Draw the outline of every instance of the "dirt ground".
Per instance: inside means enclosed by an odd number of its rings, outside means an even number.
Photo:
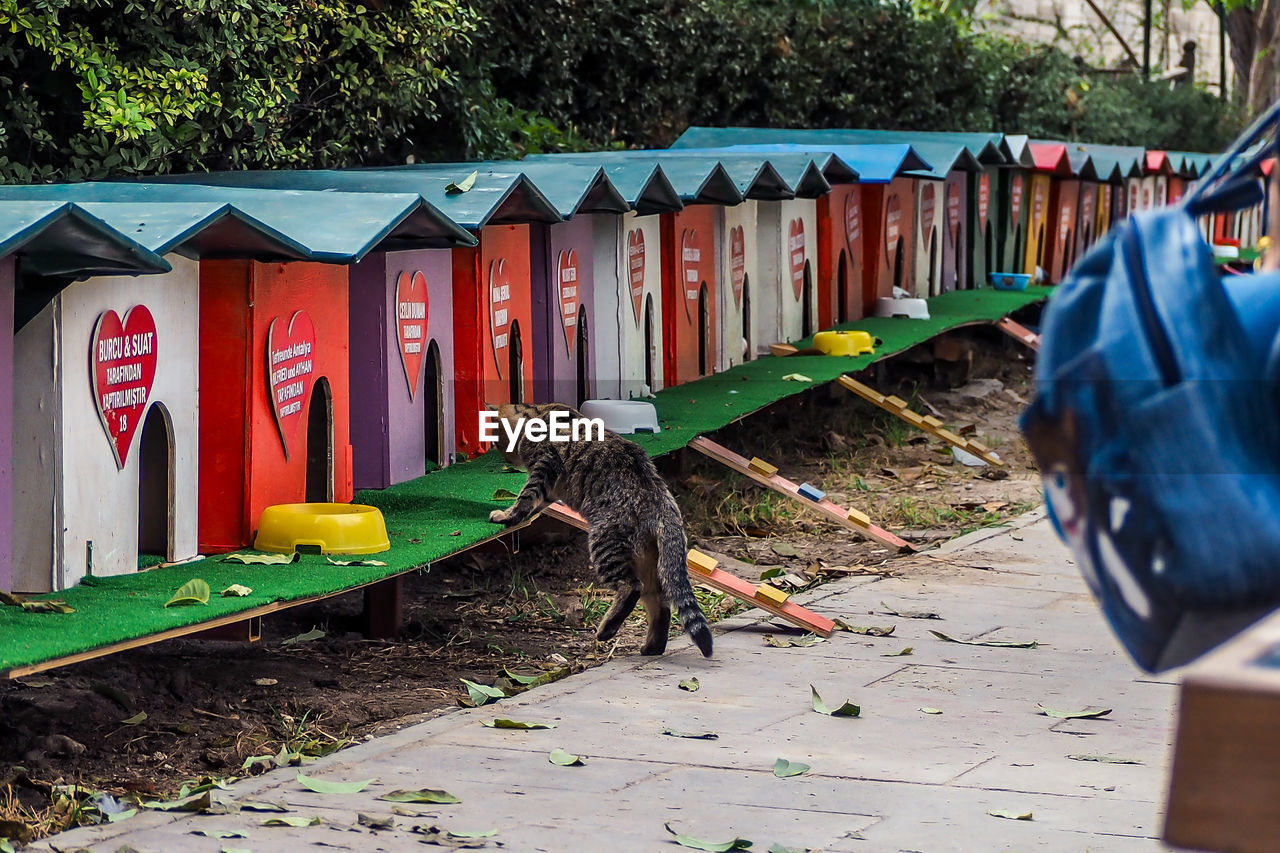
[[[173,797],[182,787],[265,771],[274,763],[295,763],[441,713],[469,695],[460,679],[520,689],[505,671],[556,678],[638,650],[643,634],[642,615],[635,614],[616,642],[597,647],[591,634],[610,597],[589,574],[582,535],[547,521],[539,535],[523,535],[520,553],[470,553],[410,576],[405,585],[406,630],[397,641],[366,640],[359,632],[363,596],[357,592],[270,616],[258,644],[175,640],[0,685],[0,837],[36,837],[103,817],[89,806],[101,791],[120,799]],[[714,439],[743,454],[772,460],[790,478],[820,485],[837,504],[862,509],[882,526],[923,547],[1022,513],[1040,501],[1038,474],[1016,430],[1016,419],[1030,392],[1030,354],[989,328],[954,336],[961,359],[939,362],[928,344],[869,370],[862,380],[943,419],[954,430],[974,433],[1001,456],[1006,468],[971,468],[957,461],[945,446],[836,387],[821,388],[779,403],[721,431]],[[785,588],[800,589],[852,572],[894,573],[894,555],[693,453],[685,450],[662,464],[686,514],[692,545],[748,563]],[[717,593],[699,593],[711,619],[737,612],[741,605]]]

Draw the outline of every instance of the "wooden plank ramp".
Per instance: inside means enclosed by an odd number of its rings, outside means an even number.
[[[858,396],[917,428],[930,434],[955,447],[980,458],[992,466],[1003,467],[1003,461],[982,443],[972,439],[968,439],[946,429],[942,421],[933,416],[923,416],[909,408],[907,402],[895,396],[887,396],[864,384],[847,376],[841,376],[837,381],[840,385]]]
[[[788,497],[817,512],[824,517],[856,532],[869,539],[901,553],[908,553],[916,550],[910,543],[872,523],[868,516],[855,509],[845,509],[824,497],[818,500],[813,500],[801,494],[801,486],[777,473],[777,469],[770,465],[756,463],[700,435],[687,445],[762,485]]]
[[[1041,339],[1039,334],[1034,333],[1007,316],[996,323],[998,328],[1005,333],[1034,351],[1039,352]]]
[[[692,581],[729,595],[822,637],[830,637],[835,628],[834,622],[791,601],[787,594],[767,584],[755,584],[719,568],[717,559],[696,550],[689,550],[688,569]],[[553,503],[542,513],[583,531],[589,529],[589,523],[579,514],[562,503]]]

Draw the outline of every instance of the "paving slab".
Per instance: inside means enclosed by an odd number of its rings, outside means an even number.
[[[983,530],[899,563],[897,576],[847,578],[795,598],[818,612],[863,624],[896,624],[894,636],[877,638],[841,633],[812,647],[780,649],[764,645],[764,633],[797,636],[755,609],[716,625],[716,658],[704,661],[682,636],[662,658],[627,657],[484,708],[452,712],[311,763],[307,775],[334,781],[375,780],[357,795],[316,794],[300,786],[293,768],[242,781],[217,795],[224,800],[283,800],[294,816],[322,818],[317,826],[268,828],[263,814],[194,815],[147,812],[117,824],[76,830],[53,839],[59,848],[114,851],[124,843],[139,851],[299,850],[422,851],[425,827],[498,831],[490,848],[511,851],[648,851],[678,849],[663,824],[709,839],[750,838],[761,851],[774,844],[839,853],[915,850],[1156,850],[1172,735],[1176,674],[1144,676],[1119,650],[1043,513],[1032,513],[1003,529]],[[395,788],[444,788],[462,799],[458,804],[397,807],[379,798]],[[858,718],[827,717],[811,710],[810,684],[833,706],[849,699],[863,708]],[[1034,650],[943,643],[929,629],[965,639],[1036,639]],[[1057,720],[1038,713],[1037,702],[1068,711],[1098,704],[1113,710],[1103,719]],[[479,725],[496,716],[554,724],[550,730],[504,731]],[[881,601],[895,608],[937,611],[943,620],[918,620],[883,615]],[[806,774],[781,780],[771,770],[777,757],[811,765]],[[557,746],[584,757],[582,767],[556,767],[547,756]],[[661,734],[664,729],[716,732],[715,740],[685,740]],[[395,829],[375,831],[359,825],[360,813],[396,821]],[[190,834],[198,830],[245,831],[249,837],[222,840]],[[992,809],[1032,813],[1029,822],[992,817]],[[1131,759],[1136,765],[1081,761],[1071,755]],[[699,691],[680,691],[677,683],[696,675]],[[912,645],[910,656],[885,656]]]

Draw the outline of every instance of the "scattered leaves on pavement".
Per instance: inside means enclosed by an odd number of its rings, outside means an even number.
[[[751,849],[753,842],[749,840],[736,837],[730,841],[716,842],[680,833],[672,827],[670,823],[665,823],[664,828],[675,837],[676,843],[687,848],[715,853],[726,853],[730,851]]]
[[[881,656],[891,657],[900,656],[908,656],[913,654],[913,647],[908,646],[897,652],[882,654]]]
[[[837,616],[833,621],[837,630],[868,636],[881,637],[891,636],[894,632],[896,626],[881,627],[875,626],[854,626]]]
[[[661,734],[677,738],[690,739],[713,740],[718,739],[718,734],[710,731],[696,732],[687,732],[670,729],[664,729]]]
[[[531,730],[551,729],[557,726],[554,724],[548,724],[532,722],[525,722],[502,718],[497,718],[490,721],[481,721],[481,724],[486,727],[498,729]]]
[[[1102,717],[1111,713],[1112,709],[1108,708],[1090,707],[1075,711],[1055,709],[1038,704],[1039,713],[1049,717],[1060,719],[1090,719]]]
[[[941,709],[930,707],[920,707],[918,710],[922,713],[930,715],[939,715],[943,713]]]
[[[880,604],[886,614],[902,618],[917,619],[935,619],[940,620],[942,617],[937,613],[931,611],[915,610],[899,610],[891,607],[882,601]]]
[[[987,814],[994,817],[1012,820],[1029,821],[1033,820],[1033,812],[1020,812],[1012,810],[989,810]]]
[[[1079,754],[1069,754],[1068,758],[1076,761],[1095,762],[1112,764],[1135,765],[1140,765],[1144,763],[1140,760],[1129,758],[1099,755]]]
[[[413,790],[396,790],[378,797],[381,800],[398,803],[431,804],[453,804],[462,802],[459,798],[445,790],[424,788]]]
[[[357,813],[357,819],[358,825],[368,827],[375,830],[391,830],[395,829],[395,822],[393,817],[389,816],[377,816],[364,813]]]
[[[371,779],[353,782],[340,782],[321,779],[309,776],[299,771],[296,776],[296,781],[311,791],[324,794],[355,794],[364,790],[375,780]]]
[[[479,707],[506,697],[507,695],[501,688],[480,684],[461,677],[460,680],[467,689],[470,702],[475,707]]]
[[[975,646],[1006,648],[1036,648],[1038,644],[1035,640],[1029,641],[963,640],[955,638],[941,632],[930,629],[930,633],[943,641],[960,644]]]
[[[816,634],[808,633],[796,638],[778,637],[772,634],[763,634],[763,641],[765,645],[778,648],[803,647],[809,647],[819,643],[826,642],[824,638],[818,637]]]
[[[822,699],[815,687],[811,684],[811,699],[813,710],[821,714],[829,716],[856,717],[860,715],[860,706],[847,702],[834,709],[828,707]]]
[[[555,765],[564,767],[575,766],[583,766],[585,763],[580,756],[575,755],[568,752],[562,748],[556,748],[550,752],[548,758],[549,762]]]
[[[697,677],[694,677],[689,679],[680,681],[678,685],[679,689],[691,692],[696,692],[700,687],[700,683]]]
[[[262,826],[274,827],[285,826],[298,828],[322,824],[322,820],[318,815],[310,818],[290,816],[266,817],[261,823]]]
[[[783,758],[777,758],[773,770],[773,774],[779,778],[787,778],[803,774],[810,769],[810,765],[798,762],[793,762]]]
[[[241,830],[192,829],[190,834],[216,839],[239,838],[248,838],[248,833]]]

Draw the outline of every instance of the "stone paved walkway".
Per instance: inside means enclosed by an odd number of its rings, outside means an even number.
[[[67,833],[53,840],[59,849],[111,851],[126,843],[139,851],[301,850],[424,851],[413,824],[468,831],[493,829],[508,851],[676,851],[663,823],[706,839],[750,838],[761,852],[774,844],[839,853],[959,850],[1156,851],[1173,724],[1174,678],[1144,676],[1123,657],[1048,523],[1036,512],[1005,529],[982,531],[910,560],[898,578],[856,577],[800,597],[815,610],[860,625],[896,625],[888,639],[841,634],[810,648],[765,647],[762,634],[779,630],[755,610],[717,627],[715,660],[703,660],[683,637],[663,658],[629,657],[486,708],[451,713],[312,763],[306,772],[330,781],[377,780],[359,795],[323,795],[304,790],[289,769],[236,784],[226,799],[286,801],[295,816],[323,818],[324,824],[295,829],[263,827],[263,813],[211,816],[147,812],[122,823]],[[377,798],[393,789],[445,788],[463,800],[455,806],[415,807],[422,817],[395,816],[397,830],[376,832],[356,827],[358,813],[392,817],[391,804]],[[848,699],[862,706],[861,718],[824,717],[810,708],[810,683],[833,705]],[[1064,710],[1101,705],[1115,710],[1103,719],[1055,720],[1037,713],[1037,703]],[[943,643],[929,629],[966,639],[1037,640],[1034,650]],[[551,731],[503,731],[478,725],[496,716],[557,724]],[[782,779],[771,772],[778,757],[812,765],[808,774]],[[556,746],[583,755],[585,767],[555,767],[546,756]],[[881,601],[895,609],[936,610],[942,621],[882,616]],[[664,729],[716,731],[717,740],[686,740],[661,735]],[[248,838],[218,840],[190,834],[198,829],[247,831]],[[1138,765],[1073,760],[1071,754],[1137,759]],[[1031,822],[992,817],[991,809],[1033,813]],[[679,681],[697,676],[698,692],[678,690]],[[911,656],[885,656],[910,646]]]

